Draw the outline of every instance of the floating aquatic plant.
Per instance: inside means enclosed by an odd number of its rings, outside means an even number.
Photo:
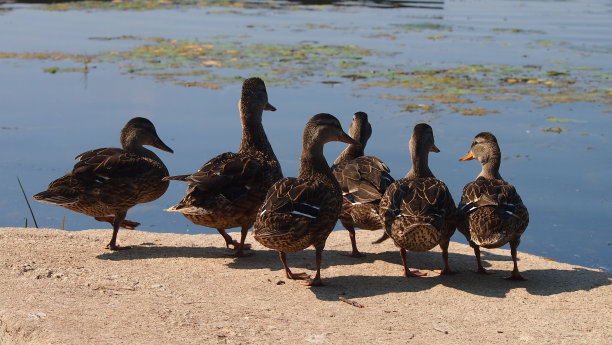
[[[569,130],[565,128],[555,127],[550,127],[542,129],[543,132],[550,132],[559,134],[560,133],[568,131]]]
[[[111,1],[84,1],[56,2],[36,7],[39,9],[51,11],[86,10],[116,10],[139,11],[196,7],[202,8],[213,7],[248,8],[258,8],[273,9],[277,8],[288,9],[301,8],[316,9],[321,6],[313,6],[297,5],[288,1],[247,1],[225,0],[113,0]]]
[[[111,37],[91,37],[95,41],[120,40],[133,41],[133,47],[125,50],[107,51],[92,55],[61,52],[0,52],[0,58],[54,61],[54,65],[44,68],[45,72],[53,74],[61,72],[89,73],[88,64],[110,63],[118,65],[121,72],[130,75],[152,77],[158,80],[183,86],[217,89],[228,83],[237,83],[245,77],[256,75],[263,77],[271,85],[290,85],[302,83],[338,84],[346,80],[356,89],[394,89],[393,95],[387,92],[379,92],[381,98],[397,101],[427,101],[441,105],[463,104],[484,101],[509,101],[527,99],[534,101],[541,107],[556,103],[593,102],[612,104],[612,90],[607,83],[611,76],[594,67],[587,68],[558,66],[554,69],[547,69],[537,65],[506,65],[480,64],[451,66],[443,69],[389,67],[381,57],[394,55],[353,45],[327,45],[314,43],[282,44],[247,42],[244,38],[222,35],[208,41],[171,39],[160,37],[140,37],[126,35]],[[470,108],[454,110],[469,115],[484,115],[493,111]],[[79,65],[57,67],[55,63],[61,60],[71,62]],[[418,109],[404,104],[398,104],[403,110]],[[437,29],[437,26],[422,25],[423,28]]]
[[[453,107],[452,106],[451,110],[461,112],[461,114],[465,115],[466,116],[483,116],[489,114],[495,113],[499,113],[499,111],[497,110],[488,110],[484,108],[480,107],[463,108]]]

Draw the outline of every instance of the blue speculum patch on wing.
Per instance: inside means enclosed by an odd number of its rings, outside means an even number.
[[[301,204],[294,204],[294,210],[290,213],[306,217],[312,218],[316,218],[319,214],[319,207],[313,205],[300,203]]]

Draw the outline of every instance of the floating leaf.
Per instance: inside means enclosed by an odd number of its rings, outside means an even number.
[[[456,112],[458,109],[463,115],[468,116],[482,116],[493,113],[499,113],[499,111],[497,110],[488,110],[484,108],[480,107],[474,107],[470,108],[466,108],[464,109],[454,108]]]
[[[452,31],[452,27],[451,26],[435,23],[417,23],[415,24],[409,24],[397,25],[400,29],[408,31],[434,30],[445,31]]]
[[[568,131],[568,129],[557,127],[548,127],[550,128],[545,128],[541,131],[548,132],[559,133]]]
[[[423,99],[445,104],[460,104],[473,103],[473,101],[468,99],[462,99],[459,95],[453,94],[435,94],[433,95],[425,95],[416,97],[413,99]]]
[[[405,104],[401,105],[405,111],[414,112],[412,111],[420,110],[427,111],[431,111],[433,107],[431,105],[423,104],[409,103],[411,104]]]
[[[568,123],[572,120],[566,118],[562,118],[554,117],[550,116],[552,117],[548,117],[547,120],[551,122],[562,123]]]
[[[547,75],[550,76],[554,77],[555,76],[565,76],[570,75],[566,72],[563,72],[551,70],[546,72]]]

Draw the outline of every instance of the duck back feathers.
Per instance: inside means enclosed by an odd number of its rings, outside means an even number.
[[[414,251],[427,251],[439,244],[441,237],[451,237],[455,229],[454,223],[449,220],[454,215],[455,206],[452,197],[445,184],[434,177],[424,177],[426,178],[406,179],[406,178],[398,180],[390,186],[380,203],[381,215],[387,232],[397,245],[407,250]]]
[[[529,221],[529,215],[527,209],[512,184],[499,179],[488,180],[480,177],[475,181],[467,184],[464,188],[458,208],[464,217],[459,229],[466,237],[478,245],[487,248],[496,248],[505,244],[514,236],[520,236],[525,230]]]

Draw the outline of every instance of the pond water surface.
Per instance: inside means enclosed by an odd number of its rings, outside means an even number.
[[[216,154],[238,150],[240,132],[237,105],[242,79],[261,75],[268,85],[269,100],[279,111],[264,113],[264,127],[287,176],[297,175],[303,125],[315,113],[328,112],[337,116],[347,130],[354,111],[367,111],[374,130],[365,153],[384,159],[398,179],[410,169],[408,142],[414,123],[426,121],[432,125],[440,153],[430,155],[431,170],[448,185],[458,202],[462,187],[479,173],[478,162],[460,162],[476,133],[489,130],[497,136],[504,157],[500,174],[516,186],[530,212],[530,223],[518,250],[609,271],[612,267],[612,205],[610,176],[612,147],[609,137],[612,124],[612,7],[609,1],[468,1],[442,1],[424,6],[402,6],[402,2],[366,2],[308,6],[297,3],[269,3],[239,7],[201,5],[137,10],[83,8],[57,11],[34,5],[0,5],[0,105],[0,226],[34,226],[17,181],[19,176],[29,196],[45,189],[49,182],[71,170],[76,155],[92,148],[118,146],[118,132],[129,118],[142,115],[152,120],[162,138],[176,153],[158,152],[172,174],[192,173]],[[212,233],[217,231],[194,225],[180,215],[162,212],[183,197],[185,184],[172,183],[166,194],[155,202],[136,206],[128,212],[128,219],[142,222],[140,229],[153,232]],[[65,229],[73,230],[108,227],[90,217],[30,200],[39,226],[61,228],[65,216]],[[330,164],[345,146],[330,142],[324,150]],[[452,240],[466,242],[458,232]]]

